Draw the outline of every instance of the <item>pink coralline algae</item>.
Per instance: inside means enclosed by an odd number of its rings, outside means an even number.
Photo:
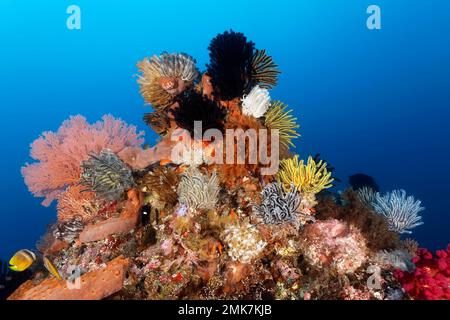
[[[416,265],[415,271],[410,273],[399,270],[396,270],[395,275],[401,283],[404,290],[412,299],[429,300],[446,300],[450,299],[450,243],[445,250],[437,250],[435,256],[426,249],[419,249],[417,252],[417,256],[413,258],[412,262]]]
[[[357,228],[335,219],[318,221],[305,227],[301,244],[304,257],[307,262],[318,269],[326,269],[339,274],[345,274],[352,273],[362,265],[366,260],[368,251],[365,239]]]
[[[103,116],[102,120],[90,125],[83,116],[77,115],[64,122],[57,132],[45,132],[31,144],[31,157],[39,162],[25,165],[22,169],[25,182],[31,192],[37,197],[45,197],[43,205],[48,206],[64,192],[68,186],[75,184],[79,181],[81,171],[80,164],[89,158],[90,153],[98,153],[103,149],[111,149],[115,154],[128,147],[138,147],[144,142],[142,138],[144,132],[136,132],[136,127],[127,125],[125,122],[110,115]]]

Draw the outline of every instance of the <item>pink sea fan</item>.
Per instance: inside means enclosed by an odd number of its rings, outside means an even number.
[[[320,269],[325,269],[342,274],[352,273],[362,265],[366,260],[368,251],[365,239],[357,228],[335,219],[318,221],[305,227],[302,237],[301,247],[306,261],[313,266]]]
[[[28,164],[22,168],[22,174],[29,189],[36,197],[45,197],[43,205],[48,206],[69,186],[79,181],[81,171],[80,164],[89,158],[90,153],[97,153],[106,148],[118,153],[127,147],[137,147],[143,143],[143,131],[138,133],[135,126],[130,126],[121,120],[109,115],[102,116],[102,120],[90,125],[83,116],[77,115],[63,122],[57,132],[45,132],[31,144],[31,157],[39,162]]]

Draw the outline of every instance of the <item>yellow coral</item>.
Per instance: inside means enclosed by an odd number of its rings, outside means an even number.
[[[292,185],[298,189],[298,191],[309,194],[315,194],[326,188],[330,188],[332,186],[331,182],[335,179],[331,179],[331,173],[326,169],[327,164],[321,160],[317,164],[310,155],[309,157],[306,166],[303,160],[299,160],[297,155],[290,159],[280,160],[280,166],[281,168],[277,175],[277,179],[283,184],[286,190],[290,189]]]
[[[265,116],[265,124],[267,128],[271,129],[275,129],[279,130],[279,136],[280,142],[284,147],[289,148],[289,146],[294,146],[291,139],[300,137],[300,134],[296,131],[300,126],[294,121],[298,120],[290,114],[292,110],[288,110],[286,105],[279,101],[274,101],[271,105]]]

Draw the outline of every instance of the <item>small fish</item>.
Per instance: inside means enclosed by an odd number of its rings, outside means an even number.
[[[358,173],[349,177],[349,183],[355,191],[364,187],[368,187],[372,189],[373,191],[378,192],[379,192],[379,187],[377,183],[375,182],[374,178],[368,175],[362,173]]]
[[[168,164],[172,162],[170,159],[164,159],[160,161],[160,165],[163,166]]]
[[[59,272],[52,262],[46,257],[43,257],[43,260],[44,266],[49,272],[51,274],[59,280],[62,280],[62,278]]]
[[[23,249],[17,252],[16,252],[14,256],[10,259],[9,264],[9,268],[14,271],[21,272],[27,270],[36,260],[36,254],[31,251],[27,249]]]

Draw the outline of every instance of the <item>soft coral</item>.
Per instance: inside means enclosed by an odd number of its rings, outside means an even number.
[[[412,262],[416,265],[416,270],[410,273],[399,270],[395,272],[396,276],[402,284],[404,290],[414,299],[429,300],[445,300],[450,299],[450,243],[445,250],[438,250],[435,257],[434,255],[426,249],[419,249],[417,252],[417,256],[413,258]]]

